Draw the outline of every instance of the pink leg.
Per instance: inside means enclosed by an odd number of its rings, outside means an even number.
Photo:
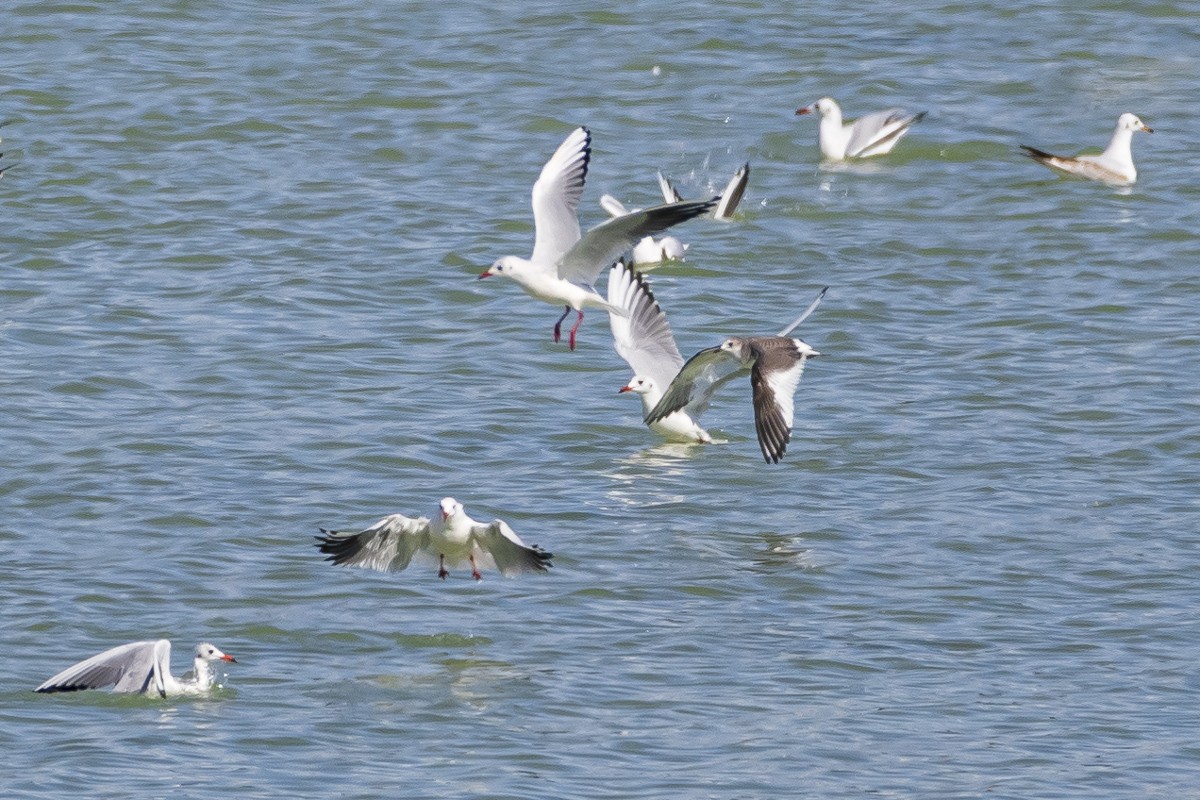
[[[570,331],[569,336],[569,348],[573,351],[576,345],[576,334],[582,323],[584,315],[582,309],[577,312],[578,316],[577,321]]]
[[[482,580],[482,576],[477,567],[472,553],[469,558],[472,569],[472,575],[475,580],[480,581]]]
[[[571,307],[568,305],[554,326],[553,338],[556,343],[560,341],[561,331],[561,324],[566,317],[571,312]]]
[[[439,554],[439,566],[438,577],[443,580],[445,580],[449,573],[444,567],[444,554]]]

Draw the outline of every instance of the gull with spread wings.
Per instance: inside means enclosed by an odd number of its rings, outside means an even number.
[[[162,639],[128,643],[110,649],[71,666],[39,685],[34,691],[42,693],[63,692],[102,688],[112,686],[115,693],[157,695],[164,697],[179,695],[195,695],[207,693],[213,685],[215,677],[210,664],[215,661],[236,663],[236,659],[208,643],[201,643],[195,646],[192,675],[179,678],[173,677],[170,672],[170,640]]]

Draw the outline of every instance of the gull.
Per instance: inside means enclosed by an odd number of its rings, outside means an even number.
[[[824,158],[831,161],[839,161],[849,158],[874,156],[888,153],[912,125],[924,118],[925,112],[911,114],[903,109],[895,108],[869,114],[848,124],[843,124],[841,107],[832,98],[824,97],[796,111],[796,116],[819,112],[821,116],[818,134],[819,147]]]
[[[124,693],[166,696],[204,694],[210,690],[214,681],[214,674],[210,665],[214,660],[236,663],[235,657],[224,653],[210,643],[199,643],[195,648],[191,677],[174,678],[170,673],[170,658],[171,644],[168,639],[132,642],[115,647],[82,661],[50,678],[33,690],[42,693],[65,692],[114,686],[113,693]]]
[[[662,397],[665,389],[684,364],[666,317],[656,301],[643,275],[619,260],[610,270],[607,286],[608,302],[626,313],[609,315],[616,350],[636,374],[619,392],[635,392],[641,397],[644,415],[649,414]],[[651,429],[670,441],[712,443],[712,436],[693,419],[704,410],[699,404],[690,414],[683,410],[677,410],[650,424]]]
[[[716,204],[717,200],[671,203],[620,216],[609,220],[581,235],[577,212],[590,159],[591,134],[586,127],[579,127],[568,136],[545,165],[533,187],[532,196],[535,230],[535,245],[529,259],[508,255],[495,261],[479,278],[500,275],[513,279],[529,294],[546,302],[565,305],[565,310],[554,326],[554,341],[560,341],[562,322],[573,309],[578,318],[569,333],[569,349],[575,350],[577,332],[583,320],[585,307],[611,308],[595,290],[593,284],[603,270],[644,237],[654,235],[688,219],[704,214]]]
[[[720,199],[711,216],[715,219],[730,219],[743,198],[749,179],[750,166],[747,162],[735,172],[721,194]],[[668,203],[681,201],[682,197],[668,178],[660,172],[656,173],[661,192]]]
[[[1133,162],[1131,148],[1132,136],[1135,131],[1154,132],[1132,113],[1123,113],[1119,118],[1110,142],[1101,154],[1069,157],[1054,155],[1030,146],[1020,145],[1026,155],[1042,164],[1067,174],[1119,185],[1127,185],[1136,182],[1137,172]]]
[[[535,571],[546,571],[551,565],[552,554],[536,546],[528,547],[502,519],[488,523],[478,522],[467,515],[462,504],[450,496],[440,501],[438,518],[432,522],[426,517],[409,518],[401,514],[388,515],[360,533],[351,533],[321,529],[322,536],[317,537],[319,549],[336,565],[355,566],[385,572],[396,572],[405,569],[418,552],[438,555],[438,577],[444,580],[449,574],[445,564],[469,561],[474,579],[481,580],[480,566],[494,567],[506,576]]]
[[[673,379],[660,400],[645,416],[646,424],[653,424],[682,409],[693,410],[705,407],[716,389],[739,374],[750,373],[757,436],[764,459],[769,463],[778,463],[783,457],[790,439],[793,422],[793,397],[808,358],[821,355],[801,339],[786,336],[814,311],[827,291],[825,286],[802,315],[774,336],[729,337],[720,345],[699,351],[686,362]]]

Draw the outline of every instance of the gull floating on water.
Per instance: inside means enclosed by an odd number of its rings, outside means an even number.
[[[641,397],[644,415],[649,414],[662,397],[664,391],[684,364],[665,315],[656,301],[644,276],[622,262],[618,262],[610,270],[607,287],[608,302],[626,313],[609,315],[616,350],[634,372],[634,376],[619,392],[635,392]],[[693,419],[704,410],[705,403],[697,403],[691,411],[677,410],[650,424],[650,428],[670,441],[710,443],[713,438]]]
[[[730,219],[743,198],[749,180],[750,166],[748,162],[735,172],[721,194],[720,199],[711,216],[715,219]],[[656,174],[660,189],[666,202],[681,202],[682,198],[670,180],[660,172]]]
[[[768,463],[778,463],[786,451],[792,431],[794,394],[808,358],[821,355],[802,340],[786,336],[814,311],[827,291],[827,286],[798,318],[774,336],[730,337],[718,346],[699,351],[684,364],[654,408],[645,417],[646,424],[653,424],[682,409],[691,410],[704,407],[715,390],[739,374],[750,373],[756,430],[762,454]]]
[[[895,108],[869,114],[847,124],[843,124],[841,107],[830,97],[824,97],[796,111],[796,116],[818,112],[821,116],[818,133],[819,146],[824,158],[831,161],[840,161],[846,159],[887,154],[912,125],[924,118],[925,112],[911,114],[903,109]]]
[[[676,237],[668,235],[656,240],[653,236],[645,236],[632,248],[632,262],[640,266],[648,267],[671,261],[683,261],[688,245],[684,244]],[[631,213],[621,202],[611,195],[605,194],[600,197],[600,205],[613,219]]]
[[[387,516],[361,532],[351,533],[322,529],[317,546],[334,564],[360,567],[385,572],[396,572],[405,569],[418,552],[438,557],[438,577],[444,580],[449,574],[445,565],[469,561],[474,579],[482,581],[481,567],[498,569],[505,576],[528,572],[545,571],[551,566],[552,555],[537,546],[527,546],[503,520],[481,523],[468,516],[461,503],[450,497],[441,499],[437,518],[432,522],[426,517],[410,518],[398,513]]]
[[[80,662],[49,679],[36,688],[36,692],[65,692],[114,686],[113,692],[166,696],[204,694],[210,690],[214,681],[214,674],[210,665],[214,660],[236,663],[235,658],[222,652],[211,643],[196,644],[191,677],[174,678],[170,673],[170,640],[163,639],[136,642],[120,645]]]
[[[544,166],[531,192],[535,227],[535,242],[531,258],[505,256],[494,262],[479,278],[500,275],[513,279],[529,294],[546,302],[565,305],[565,310],[554,326],[554,341],[560,341],[562,323],[571,310],[576,310],[577,319],[569,334],[569,349],[574,350],[585,307],[612,309],[592,286],[602,271],[644,237],[661,233],[674,225],[707,212],[716,204],[716,200],[667,204],[613,218],[581,235],[577,214],[590,158],[591,133],[581,126],[571,133]]]
[[[1025,145],[1020,145],[1027,155],[1042,164],[1067,174],[1119,185],[1133,184],[1138,175],[1132,158],[1131,146],[1133,133],[1137,131],[1154,132],[1132,113],[1123,113],[1119,118],[1111,140],[1103,152],[1097,155],[1082,155],[1071,157],[1059,156]]]

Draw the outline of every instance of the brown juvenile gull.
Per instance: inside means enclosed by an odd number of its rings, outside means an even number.
[[[774,336],[729,337],[720,345],[699,351],[684,364],[654,408],[647,413],[645,422],[651,425],[682,409],[687,409],[690,415],[695,409],[705,407],[716,389],[739,374],[750,373],[757,436],[764,459],[769,463],[779,463],[789,443],[793,424],[794,395],[808,358],[821,355],[801,339],[786,336],[815,309],[827,290],[826,286],[802,315]]]
[[[441,499],[438,516],[432,522],[426,517],[410,518],[398,513],[387,516],[361,532],[351,533],[321,529],[323,536],[317,537],[319,549],[333,564],[366,568],[384,572],[396,572],[405,569],[417,553],[438,557],[438,578],[445,579],[449,574],[445,565],[469,561],[474,579],[482,581],[481,567],[498,569],[505,576],[528,572],[545,571],[550,567],[552,555],[537,546],[527,546],[503,520],[481,523],[468,516],[461,503],[450,497]]]
[[[218,660],[236,664],[236,659],[208,643],[201,643],[195,646],[192,675],[176,679],[170,673],[170,640],[162,639],[129,643],[112,648],[69,667],[38,686],[34,691],[43,693],[75,691],[113,686],[113,692],[166,696],[204,694],[210,690],[214,682],[214,675],[210,663]]]

